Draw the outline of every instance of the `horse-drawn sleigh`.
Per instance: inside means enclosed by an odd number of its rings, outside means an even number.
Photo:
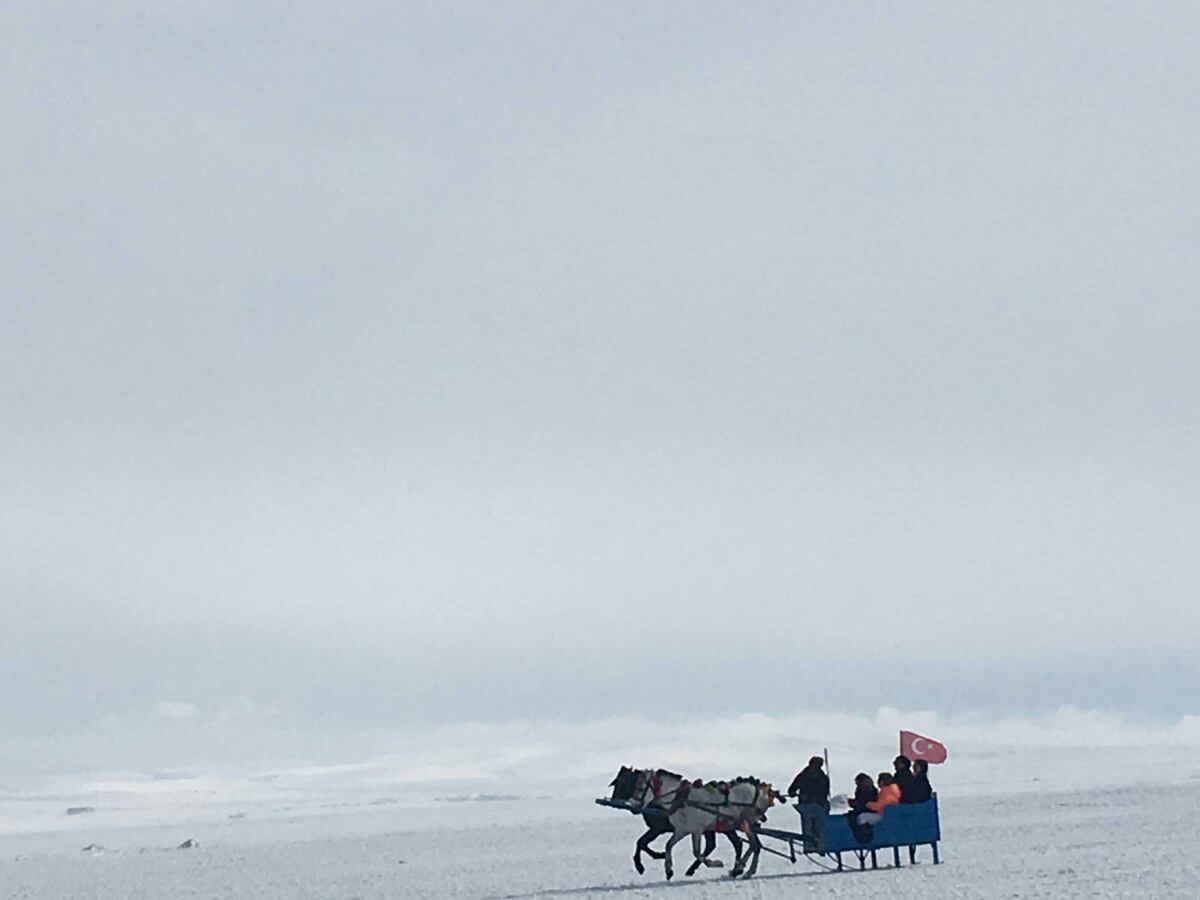
[[[700,865],[719,866],[720,862],[709,858],[716,847],[716,834],[725,834],[733,846],[736,859],[729,875],[751,877],[756,871],[762,850],[795,862],[802,857],[823,866],[822,858],[836,862],[836,870],[843,870],[843,853],[855,855],[861,868],[878,866],[878,850],[892,849],[894,866],[901,866],[900,848],[907,848],[913,862],[916,846],[930,845],[934,864],[939,863],[940,824],[936,794],[928,802],[888,806],[879,822],[866,829],[852,828],[848,816],[833,814],[816,804],[797,804],[801,831],[764,827],[768,808],[787,801],[767,783],[754,778],[741,778],[728,782],[693,783],[667,770],[635,770],[623,767],[612,783],[612,796],[595,800],[597,804],[641,815],[648,827],[635,846],[634,865],[643,874],[642,853],[663,861],[667,879],[673,876],[672,848],[685,837],[691,837],[694,860],[685,873],[692,876]],[[655,851],[649,845],[664,833],[672,835],[663,851]],[[763,837],[786,845],[786,852],[762,844]]]

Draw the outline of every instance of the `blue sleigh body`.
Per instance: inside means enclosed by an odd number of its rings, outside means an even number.
[[[815,804],[802,804],[796,807],[801,820],[801,840],[804,852],[836,858],[839,869],[843,868],[842,853],[854,853],[861,869],[870,858],[872,867],[877,867],[877,850],[892,849],[894,865],[900,866],[900,848],[930,845],[934,863],[940,862],[938,844],[941,839],[937,795],[930,800],[917,804],[896,804],[886,807],[879,822],[873,825],[869,835],[855,835],[845,814],[831,814]],[[761,829],[768,836],[795,840],[794,833]]]

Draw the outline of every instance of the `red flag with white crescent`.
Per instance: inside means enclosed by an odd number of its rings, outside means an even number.
[[[922,759],[931,764],[937,764],[944,763],[947,758],[947,750],[943,744],[930,738],[905,730],[900,730],[900,753],[912,760]]]

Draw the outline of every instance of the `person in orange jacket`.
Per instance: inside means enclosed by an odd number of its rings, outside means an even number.
[[[885,772],[879,774],[878,783],[878,797],[866,805],[870,811],[881,815],[887,806],[900,803],[901,799],[901,788],[896,784],[893,775]]]

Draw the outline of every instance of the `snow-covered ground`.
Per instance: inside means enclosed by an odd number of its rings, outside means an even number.
[[[1054,897],[1200,897],[1200,765],[1181,755],[1161,783],[1129,783],[1120,754],[1080,750],[1059,762],[1076,776],[1070,790],[1051,790],[1014,770],[1008,770],[1015,791],[993,782],[984,788],[947,781],[941,789],[944,865],[933,867],[924,853],[921,866],[831,875],[803,861],[795,865],[766,855],[753,882],[730,882],[714,869],[666,884],[658,862],[639,878],[629,860],[641,821],[620,811],[594,806],[586,796],[384,797],[291,805],[260,801],[243,810],[199,806],[175,817],[160,814],[152,821],[101,808],[68,816],[60,805],[56,829],[0,834],[0,898],[361,898],[434,897],[469,898],[644,897],[722,898],[729,897],[865,896],[939,898]],[[793,828],[796,813],[786,807],[772,812],[771,825]],[[686,861],[687,843],[679,845],[677,861]],[[57,800],[23,800],[41,808]],[[727,859],[730,849],[723,841],[716,852]],[[188,838],[199,846],[177,849]]]
[[[667,723],[626,720],[575,723],[465,724],[407,734],[349,735],[326,745],[306,736],[287,757],[253,767],[215,760],[188,768],[119,770],[111,761],[131,757],[139,742],[95,740],[71,758],[36,754],[33,744],[0,744],[8,764],[0,773],[0,898],[204,898],[589,897],[780,898],[806,895],[912,897],[1200,897],[1200,718],[1143,726],[1103,713],[1064,709],[1044,718],[989,721],[880,710],[873,718],[818,714],[788,718],[760,715]],[[941,801],[944,865],[830,875],[805,860],[795,865],[767,855],[752,882],[732,883],[712,869],[686,880],[687,841],[677,847],[677,879],[667,885],[659,862],[637,877],[630,858],[641,820],[594,803],[619,765],[665,766],[687,774],[718,778],[750,773],[782,783],[829,737],[834,792],[848,789],[855,770],[876,772],[890,765],[897,728],[909,723],[948,742],[951,758],[931,773]],[[771,811],[770,825],[794,830],[797,814],[787,806]],[[169,721],[201,749],[204,723]],[[728,861],[729,847],[721,841],[716,852]],[[109,744],[123,752],[105,759]]]

